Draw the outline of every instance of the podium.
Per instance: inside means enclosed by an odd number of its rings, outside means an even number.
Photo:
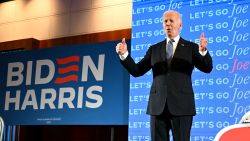
[[[242,124],[237,124],[226,127],[221,130],[216,136],[214,140],[215,141],[231,141],[229,140],[234,141],[232,140],[237,141],[249,141],[250,137],[250,123],[244,123]]]

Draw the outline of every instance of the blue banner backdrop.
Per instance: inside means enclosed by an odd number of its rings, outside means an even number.
[[[128,125],[128,109],[129,75],[120,64],[119,59],[115,51],[115,47],[118,41],[110,42],[91,44],[84,44],[58,47],[28,51],[20,51],[0,54],[0,114],[8,125],[96,125]]]

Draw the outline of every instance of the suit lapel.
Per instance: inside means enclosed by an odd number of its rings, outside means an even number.
[[[166,40],[164,40],[160,46],[160,53],[161,57],[165,62],[166,60]]]
[[[183,47],[185,47],[185,43],[183,39],[180,37],[179,41],[175,50],[175,52],[173,57],[177,56],[175,55],[177,54],[178,56],[178,52],[182,50]]]

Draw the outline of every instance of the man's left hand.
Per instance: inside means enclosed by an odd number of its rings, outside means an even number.
[[[206,51],[207,49],[207,45],[208,41],[204,36],[204,32],[202,32],[200,36],[200,41],[199,50],[202,51]]]

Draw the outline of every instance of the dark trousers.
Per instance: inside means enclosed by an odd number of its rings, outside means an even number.
[[[172,131],[173,139],[175,141],[190,141],[190,135],[193,117],[194,116],[174,116],[170,114],[167,107],[166,106],[164,112],[160,115],[155,116],[151,115],[150,117],[151,133],[151,141],[170,141],[169,131],[171,130]]]

